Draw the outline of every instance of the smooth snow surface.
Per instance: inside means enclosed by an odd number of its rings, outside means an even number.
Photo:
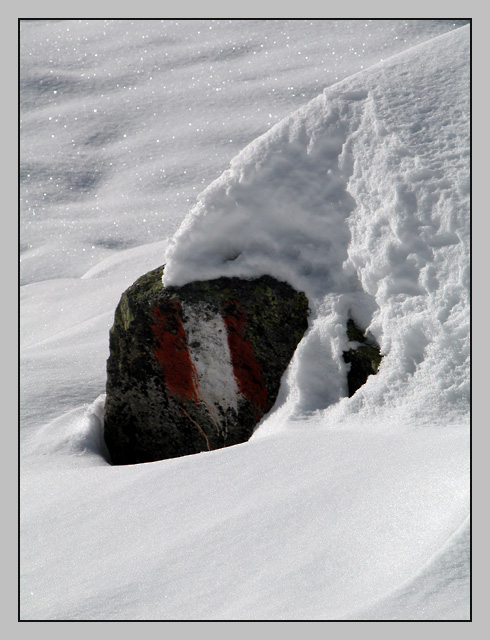
[[[97,21],[22,22],[21,38],[21,619],[330,620],[469,619],[469,25],[447,20],[330,21]],[[198,455],[142,465],[111,467],[102,434],[108,334],[120,294],[141,274],[166,262],[165,282],[175,284],[227,275],[278,277],[307,292],[311,307],[310,326],[283,378],[279,399],[248,443]],[[384,356],[380,369],[352,398],[347,398],[346,323],[349,314],[378,340]],[[234,385],[226,358],[196,365],[202,394],[225,405]],[[216,318],[185,329],[199,338],[215,331]],[[218,382],[214,387],[206,376],[211,367]]]

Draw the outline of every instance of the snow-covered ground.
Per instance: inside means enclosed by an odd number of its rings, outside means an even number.
[[[347,619],[469,619],[469,26],[448,20],[318,21],[96,21],[23,22],[21,37],[21,619]],[[166,261],[165,282],[176,284],[223,275],[274,275],[307,292],[311,306],[310,327],[284,377],[278,402],[248,443],[218,451],[144,465],[113,467],[108,463],[101,431],[109,331],[120,294],[139,276]],[[379,372],[351,398],[346,397],[345,324],[349,313],[373,334],[385,355]]]

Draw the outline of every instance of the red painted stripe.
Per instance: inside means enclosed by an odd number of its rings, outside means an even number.
[[[239,390],[253,406],[258,420],[267,410],[267,392],[261,368],[255,357],[252,344],[244,336],[244,329],[246,325],[246,319],[240,311],[236,302],[229,301],[233,306],[230,314],[223,316],[228,335],[228,342],[234,374]]]
[[[186,336],[182,321],[181,306],[179,302],[171,302],[173,310],[165,314],[157,307],[152,309],[155,324],[152,325],[154,336],[154,352],[164,374],[167,388],[184,402],[185,400],[198,401],[198,376],[194,365],[191,360]]]

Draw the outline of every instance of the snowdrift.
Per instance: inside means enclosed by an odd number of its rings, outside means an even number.
[[[286,281],[307,294],[316,312],[308,338],[303,341],[289,385],[298,389],[300,411],[322,409],[345,396],[345,387],[339,384],[345,370],[340,355],[346,344],[345,326],[349,312],[375,336],[387,356],[379,375],[344,411],[349,415],[362,403],[363,420],[399,408],[399,419],[428,423],[463,420],[468,411],[469,303],[469,116],[468,28],[439,37],[436,42],[416,47],[328,89],[324,93],[245,148],[232,162],[230,169],[201,194],[194,209],[184,221],[169,250],[164,282],[178,286],[192,280],[226,276],[255,277],[265,273]]]

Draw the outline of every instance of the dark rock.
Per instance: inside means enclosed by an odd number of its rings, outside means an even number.
[[[162,283],[163,266],[139,278],[121,297],[110,334],[110,354],[107,365],[107,395],[105,409],[104,436],[113,464],[128,464],[166,459],[229,446],[248,440],[259,420],[272,408],[278,393],[282,376],[307,327],[308,303],[305,294],[296,292],[290,285],[266,276],[253,280],[226,278],[193,283],[177,288],[165,288]]]
[[[357,343],[355,347],[343,352],[343,360],[351,365],[347,378],[349,398],[366,382],[369,375],[376,374],[380,365],[383,356],[381,355],[379,346],[372,336],[366,336],[362,330],[355,324],[354,320],[349,319],[347,323],[347,335],[350,342]]]

